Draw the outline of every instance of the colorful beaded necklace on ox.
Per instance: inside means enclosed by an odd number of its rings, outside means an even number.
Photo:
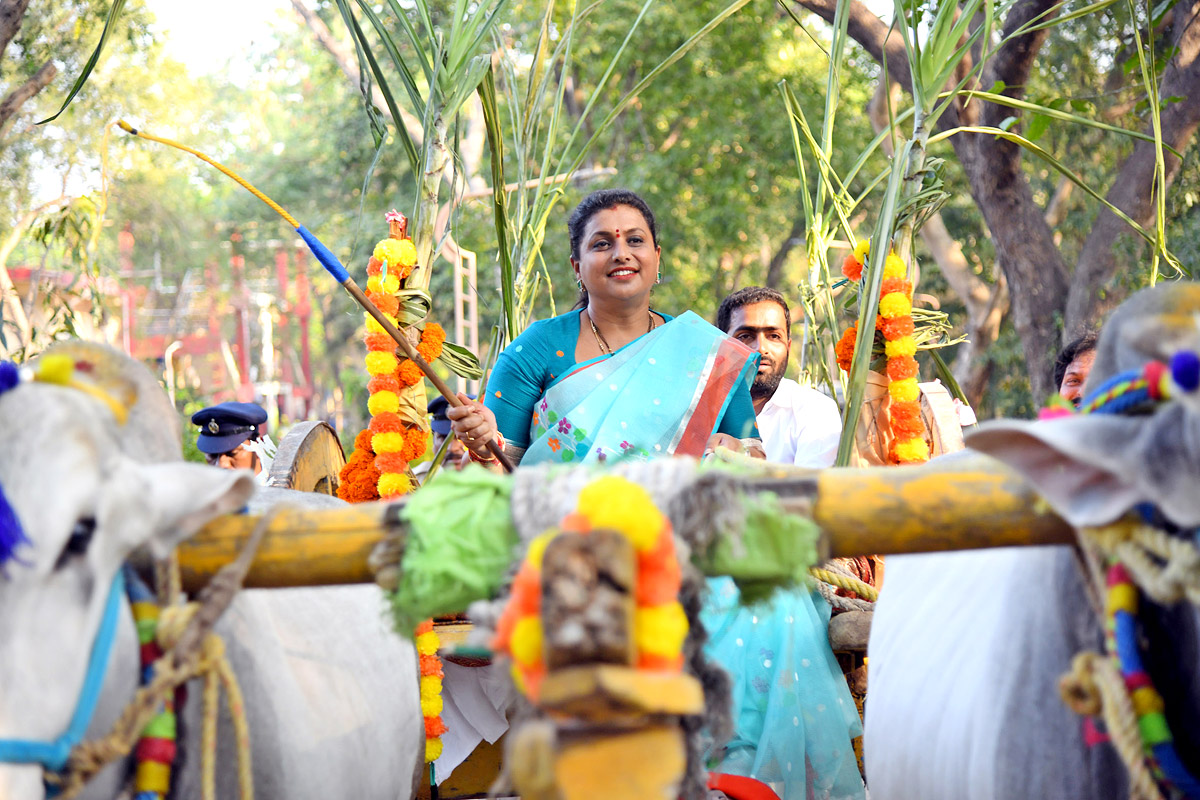
[[[1110,740],[1130,771],[1131,796],[1200,800],[1200,783],[1180,758],[1165,712],[1165,703],[1143,663],[1140,641],[1144,638],[1137,619],[1142,585],[1173,569],[1176,558],[1195,562],[1200,541],[1194,532],[1160,531],[1155,525],[1158,516],[1154,508],[1139,509],[1146,522],[1082,530],[1082,544],[1103,563],[1104,630],[1107,667],[1089,661],[1087,652],[1076,658],[1073,671],[1060,682],[1065,702],[1074,710],[1088,715],[1085,719],[1085,739],[1090,745]],[[1167,363],[1152,361],[1140,369],[1114,375],[1084,399],[1078,414],[1135,414],[1151,412],[1158,405],[1200,389],[1200,357],[1189,351],[1180,351]],[[1072,416],[1076,411],[1056,397],[1040,415],[1041,420]],[[1091,717],[1102,714],[1107,732],[1099,733]],[[1200,602],[1200,584],[1187,593],[1191,602]]]

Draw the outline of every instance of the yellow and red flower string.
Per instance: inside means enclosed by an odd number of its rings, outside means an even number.
[[[426,763],[432,763],[441,755],[443,747],[441,736],[448,730],[440,716],[443,709],[443,702],[441,694],[444,675],[441,661],[437,654],[440,644],[439,637],[434,629],[432,619],[419,624],[415,631],[420,673],[420,703],[424,722],[426,742],[425,759]]]
[[[499,620],[492,648],[511,655],[513,681],[524,694],[536,701],[546,672],[541,617],[541,564],[546,547],[553,538],[563,532],[587,533],[599,529],[617,530],[631,541],[638,558],[633,635],[638,669],[679,672],[683,665],[682,647],[690,626],[678,598],[682,578],[670,522],[657,508],[645,489],[617,476],[605,476],[594,481],[581,491],[576,511],[563,519],[558,529],[548,531],[530,542],[526,557],[512,585],[510,599]]]
[[[921,417],[918,380],[918,365],[915,358],[917,347],[912,316],[913,285],[907,278],[906,264],[894,252],[890,252],[885,260],[877,326],[884,338],[890,401],[889,414],[894,441],[892,458],[899,464],[923,463],[929,460],[926,425]],[[864,261],[869,252],[869,242],[865,240],[857,244],[853,253],[845,259],[842,270],[844,277],[854,281],[861,280]],[[835,347],[838,363],[843,370],[849,371],[857,331],[852,325]]]
[[[400,414],[400,392],[419,383],[425,378],[416,364],[407,359],[398,359],[395,353],[395,344],[380,324],[367,314],[366,366],[370,375],[368,409],[372,416],[369,427],[375,467],[378,471],[378,496],[385,499],[407,494],[413,488],[408,473],[409,463],[423,454],[428,446],[428,432],[419,424],[406,424]],[[416,264],[416,249],[406,233],[407,220],[395,211],[386,215],[390,228],[390,237],[378,242],[368,263],[367,295],[393,323],[397,325],[401,306],[399,294],[402,283],[412,272]],[[425,325],[417,350],[430,363],[441,355],[445,334],[438,324],[430,322]]]

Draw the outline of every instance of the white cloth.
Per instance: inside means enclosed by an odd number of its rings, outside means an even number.
[[[834,400],[814,389],[802,386],[791,379],[783,378],[775,392],[756,416],[757,426],[761,435],[767,460],[773,462],[815,468],[829,467],[834,463],[841,431],[841,420],[839,408]]]

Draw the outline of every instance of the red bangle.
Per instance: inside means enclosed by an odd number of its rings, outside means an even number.
[[[499,459],[490,453],[486,458],[479,456],[471,449],[467,447],[467,452],[471,460],[479,464],[488,464],[497,463]],[[496,431],[496,440],[500,450],[503,451],[506,445],[504,438],[500,432]]]

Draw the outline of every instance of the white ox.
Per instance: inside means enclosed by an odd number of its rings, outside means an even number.
[[[75,707],[109,587],[122,562],[139,546],[162,555],[214,515],[240,509],[255,490],[250,475],[178,462],[178,421],[151,375],[139,366],[98,347],[73,344],[66,351],[74,357],[97,360],[139,386],[138,401],[126,426],[118,427],[104,406],[78,390],[28,382],[0,395],[0,485],[32,542],[7,563],[0,579],[0,739],[53,740],[66,729]],[[321,800],[345,797],[386,799],[411,797],[421,773],[424,740],[413,646],[389,632],[379,592],[372,586],[241,592],[218,626],[244,691],[251,732],[257,797]],[[131,615],[123,603],[114,651],[88,738],[105,733],[137,687],[138,651]],[[199,685],[195,685],[181,719],[182,762],[177,771],[177,797],[199,796]],[[39,800],[45,795],[39,766],[0,764],[0,799]],[[86,789],[85,797],[114,798],[128,773],[128,762],[105,769]],[[229,736],[219,746],[218,794],[234,797],[235,771]],[[302,495],[299,500],[321,504],[322,498]]]
[[[1082,718],[1065,708],[1057,684],[1078,651],[1102,651],[1103,631],[1085,596],[1079,568],[1069,547],[1045,547],[889,558],[885,585],[874,616],[869,646],[870,676],[864,743],[868,786],[873,800],[1014,800],[1088,800],[1130,797],[1127,772],[1110,744],[1085,742]],[[968,440],[968,445],[988,452],[1021,471],[1064,518],[1076,525],[1101,525],[1140,503],[1153,503],[1181,527],[1200,526],[1200,409],[1193,396],[1142,417],[1094,415],[1036,423],[991,423]],[[1103,334],[1088,389],[1096,388],[1105,378],[1184,349],[1200,352],[1200,284],[1184,284],[1141,292],[1115,313]],[[1177,750],[1196,775],[1200,760],[1200,658],[1197,653],[1200,614],[1185,602],[1171,607],[1143,606],[1140,623],[1155,633],[1143,658],[1165,700]]]

